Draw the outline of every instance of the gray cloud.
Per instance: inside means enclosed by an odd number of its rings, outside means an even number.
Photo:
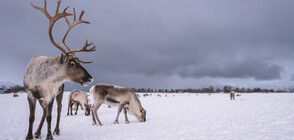
[[[179,75],[185,77],[195,77],[195,78],[208,76],[206,77],[212,77],[233,78],[250,78],[252,77],[257,80],[270,80],[281,79],[281,72],[282,68],[278,65],[272,65],[254,60],[244,60],[246,61],[235,63],[237,62],[230,63],[226,65],[227,64],[217,64],[209,66],[200,67],[194,66],[196,67],[189,67],[181,69]]]
[[[97,51],[93,53],[84,53],[76,54],[83,60],[93,60],[94,64],[84,65],[93,76],[96,82],[118,84],[127,86],[148,87],[171,87],[175,85],[183,85],[184,81],[191,82],[190,78],[197,80],[207,77],[221,79],[225,81],[236,77],[241,84],[253,80],[257,85],[266,81],[273,82],[278,85],[283,80],[289,79],[294,68],[289,60],[294,59],[294,42],[293,38],[294,34],[294,1],[283,0],[278,2],[273,0],[249,1],[218,0],[210,1],[201,1],[189,0],[180,2],[175,0],[150,0],[142,1],[130,0],[124,1],[116,0],[110,1],[106,0],[96,1],[63,0],[62,7],[69,4],[76,7],[79,13],[83,8],[86,12],[84,18],[92,23],[88,25],[79,25],[72,30],[67,41],[72,48],[78,48],[82,46],[87,37],[97,45]],[[52,56],[59,56],[61,52],[50,44],[47,32],[48,28],[48,21],[44,15],[30,6],[30,1],[21,1],[11,0],[0,2],[0,15],[3,20],[0,24],[1,32],[0,36],[1,40],[0,64],[10,62],[5,69],[0,69],[0,73],[9,73],[2,76],[0,81],[14,81],[21,84],[26,65],[32,57],[41,54]],[[54,29],[54,37],[60,41],[66,29],[65,21],[59,21]],[[55,2],[49,1],[48,8],[55,9]],[[42,1],[31,0],[34,4],[42,6]],[[72,87],[77,86],[72,83]]]

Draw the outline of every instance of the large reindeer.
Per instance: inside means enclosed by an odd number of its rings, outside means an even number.
[[[78,19],[76,19],[76,13],[74,7],[72,14],[65,11],[70,7],[66,7],[63,12],[59,12],[61,0],[57,0],[57,6],[54,17],[48,13],[47,8],[46,0],[44,0],[44,7],[42,8],[36,6],[31,3],[32,7],[41,11],[49,20],[49,37],[52,44],[60,50],[63,51],[61,55],[56,57],[38,56],[31,59],[27,67],[26,72],[24,76],[24,87],[27,93],[28,102],[30,111],[29,120],[29,129],[27,134],[26,139],[33,139],[32,131],[33,129],[33,123],[35,118],[35,114],[36,100],[38,100],[40,104],[43,109],[43,115],[40,123],[34,135],[34,138],[41,138],[41,131],[45,118],[47,122],[47,134],[46,139],[53,139],[51,132],[51,116],[54,99],[56,96],[57,106],[57,121],[55,129],[53,134],[59,135],[60,133],[59,127],[60,117],[64,87],[64,82],[67,81],[79,83],[84,86],[86,86],[92,82],[93,80],[90,74],[82,67],[80,63],[92,63],[90,62],[84,62],[74,55],[77,52],[91,52],[96,50],[95,45],[89,49],[88,47],[94,43],[90,43],[89,44],[87,40],[85,44],[80,50],[72,50],[66,45],[65,40],[70,30],[76,25],[82,23],[90,23],[81,19],[85,11],[82,11]],[[68,25],[68,29],[63,38],[62,43],[56,43],[52,35],[52,28],[57,20],[64,18]],[[74,16],[73,22],[71,24],[67,18],[69,16]]]
[[[131,114],[136,116],[137,120],[140,122],[145,122],[146,120],[146,110],[142,107],[140,102],[134,91],[132,89],[128,88],[119,87],[111,85],[106,85],[102,84],[100,85],[95,85],[90,89],[90,93],[93,94],[93,103],[94,103],[91,109],[92,116],[93,120],[93,124],[96,125],[100,126],[102,125],[98,117],[97,111],[102,104],[106,104],[110,106],[119,106],[116,118],[114,122],[114,124],[118,124],[118,119],[121,111],[124,109],[125,121],[126,123],[130,123],[127,117],[127,111]]]

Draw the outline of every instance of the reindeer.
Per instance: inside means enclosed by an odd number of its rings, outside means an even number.
[[[231,91],[230,94],[230,98],[231,100],[235,100],[235,91]]]
[[[70,94],[68,100],[69,100],[68,105],[68,110],[67,115],[73,115],[72,112],[72,106],[75,105],[75,111],[76,109],[75,115],[77,115],[77,113],[79,105],[81,105],[81,109],[85,111],[85,115],[88,116],[90,115],[90,109],[91,105],[87,102],[89,102],[87,93],[84,92],[79,90],[73,90]]]
[[[19,97],[19,96],[16,92],[15,94],[14,92],[13,97]]]
[[[161,97],[161,95],[159,94],[157,94],[157,97]]]
[[[46,139],[53,139],[51,132],[51,128],[52,108],[55,96],[57,103],[57,120],[55,129],[53,134],[59,135],[60,133],[59,126],[61,109],[62,107],[62,101],[64,89],[64,82],[67,81],[78,83],[84,86],[89,85],[93,80],[90,74],[82,67],[80,63],[92,63],[90,62],[84,62],[74,55],[77,52],[91,52],[96,50],[95,44],[91,49],[87,48],[93,44],[93,42],[89,44],[87,40],[85,44],[80,50],[72,50],[65,44],[65,40],[70,30],[76,25],[82,23],[90,23],[81,19],[85,11],[82,11],[78,19],[76,19],[76,13],[73,7],[73,14],[65,11],[70,7],[66,7],[63,12],[59,12],[61,0],[57,0],[57,7],[55,11],[55,15],[53,17],[48,13],[47,8],[46,0],[44,0],[44,7],[42,8],[36,6],[31,3],[32,7],[36,9],[41,11],[49,20],[49,37],[52,44],[62,52],[61,56],[53,57],[48,57],[43,55],[32,58],[28,64],[24,77],[23,84],[24,82],[24,87],[27,93],[27,97],[29,105],[30,112],[29,119],[29,127],[26,139],[37,139],[41,138],[41,131],[45,118],[47,122],[47,134]],[[63,38],[62,43],[58,43],[54,41],[52,34],[52,28],[57,20],[64,18],[69,28]],[[33,137],[32,135],[33,125],[35,118],[35,114],[36,100],[38,100],[40,104],[43,109],[43,115],[39,125]],[[70,23],[67,17],[70,16],[74,16],[73,23]]]
[[[91,87],[90,92],[93,96],[93,101],[94,103],[91,109],[92,116],[93,120],[93,125],[96,125],[100,126],[102,125],[98,117],[97,111],[102,104],[106,104],[112,106],[119,106],[116,118],[114,122],[114,124],[119,124],[118,119],[121,111],[124,109],[125,121],[126,123],[130,123],[127,117],[127,112],[128,112],[136,117],[139,122],[145,122],[146,120],[146,110],[142,107],[140,102],[135,93],[131,88],[127,88],[119,87],[111,85],[95,85]]]

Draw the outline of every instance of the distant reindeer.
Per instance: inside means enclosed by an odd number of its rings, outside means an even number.
[[[157,97],[161,97],[161,95],[159,94],[157,94]]]
[[[125,121],[126,123],[130,123],[127,117],[127,112],[135,116],[139,122],[145,122],[146,120],[146,111],[141,105],[141,104],[134,91],[130,88],[119,87],[111,85],[107,85],[101,84],[103,85],[95,85],[90,89],[90,93],[93,94],[93,101],[94,103],[91,109],[92,116],[93,120],[93,125],[97,125],[101,126],[102,125],[98,117],[97,111],[102,104],[106,104],[110,106],[119,106],[116,118],[114,122],[114,124],[118,124],[118,119],[121,111],[124,109]]]
[[[143,97],[149,96],[149,94],[143,94]]]
[[[73,90],[70,94],[68,98],[69,102],[68,103],[68,110],[67,115],[73,115],[72,112],[72,106],[75,105],[75,109],[76,109],[75,115],[77,115],[77,113],[79,105],[81,106],[81,109],[85,111],[85,115],[88,116],[90,115],[90,107],[91,105],[87,102],[89,102],[87,93],[84,92],[79,90]]]
[[[15,94],[14,92],[13,97],[19,97],[19,96],[16,92]]]
[[[231,91],[230,94],[230,98],[231,100],[235,100],[235,91]]]
[[[72,50],[65,44],[65,40],[70,30],[76,25],[82,23],[90,23],[81,19],[85,11],[82,11],[78,19],[76,19],[76,14],[74,8],[73,10],[74,14],[65,12],[70,7],[66,7],[63,12],[59,12],[61,0],[57,0],[57,7],[55,11],[55,15],[53,16],[50,15],[47,10],[47,4],[46,0],[44,0],[44,8],[37,7],[31,3],[32,7],[44,13],[49,20],[49,31],[48,31],[50,40],[53,45],[63,52],[60,56],[55,57],[39,56],[32,58],[29,63],[27,67],[23,82],[27,95],[29,106],[30,111],[29,120],[29,129],[27,134],[26,139],[39,139],[41,136],[41,131],[45,118],[47,122],[47,134],[46,139],[53,139],[51,132],[52,108],[55,96],[57,103],[57,120],[55,129],[53,134],[59,135],[60,133],[59,127],[61,108],[62,110],[62,102],[64,87],[64,82],[68,81],[73,82],[79,83],[84,86],[89,85],[93,80],[90,74],[82,67],[80,63],[91,63],[89,62],[84,62],[80,60],[75,55],[76,52],[90,52],[95,51],[95,44],[91,49],[86,49],[93,44],[86,41],[85,45],[81,49],[77,50]],[[52,35],[52,28],[57,20],[64,18],[68,26],[68,30],[63,38],[62,43],[56,43]],[[33,137],[32,133],[34,120],[35,120],[35,114],[36,100],[38,100],[40,104],[43,109],[43,115],[40,124]],[[74,17],[73,23],[70,23],[67,17],[73,15]]]

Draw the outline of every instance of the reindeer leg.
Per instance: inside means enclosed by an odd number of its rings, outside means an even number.
[[[60,135],[60,131],[59,126],[61,114],[62,106],[63,93],[64,89],[63,91],[64,87],[64,83],[60,88],[60,92],[59,93],[56,97],[57,105],[57,119],[56,126],[53,133],[55,135]]]
[[[94,125],[102,126],[102,123],[100,121],[98,117],[98,113],[97,112],[101,105],[101,103],[99,104],[94,104],[91,109],[92,114],[93,124]],[[97,124],[96,122],[97,120]]]
[[[51,132],[51,124],[52,114],[52,110],[54,99],[53,97],[52,101],[49,102],[47,108],[47,114],[46,118],[47,124],[47,135],[46,140],[53,140],[53,138]]]
[[[96,125],[97,124],[95,118],[94,112],[92,108],[90,109],[92,116],[93,125]]]
[[[78,107],[79,107],[79,103],[76,103],[76,110],[75,115],[77,115]]]
[[[72,105],[71,99],[68,104],[68,110],[67,115],[71,115],[69,113],[71,109],[71,103]]]
[[[70,106],[70,115],[73,115],[72,111],[72,107],[74,103],[71,103]]]
[[[114,124],[118,124],[118,122],[119,124],[118,119],[123,107],[125,106],[125,102],[124,104],[122,104],[119,106],[116,118],[114,122]]]
[[[42,118],[40,122],[39,126],[34,135],[34,139],[40,139],[41,137],[41,130],[45,120],[46,114],[46,110],[47,112],[46,107],[47,106],[45,102],[41,100],[39,100],[39,102],[43,110],[43,113]]]
[[[28,100],[30,112],[29,119],[29,128],[26,138],[26,140],[34,139],[33,138],[32,132],[34,120],[35,119],[35,115],[36,99],[32,97],[27,96],[29,97],[27,97]]]
[[[128,108],[124,107],[124,111],[125,119],[126,124],[130,123],[127,117],[127,109]]]

